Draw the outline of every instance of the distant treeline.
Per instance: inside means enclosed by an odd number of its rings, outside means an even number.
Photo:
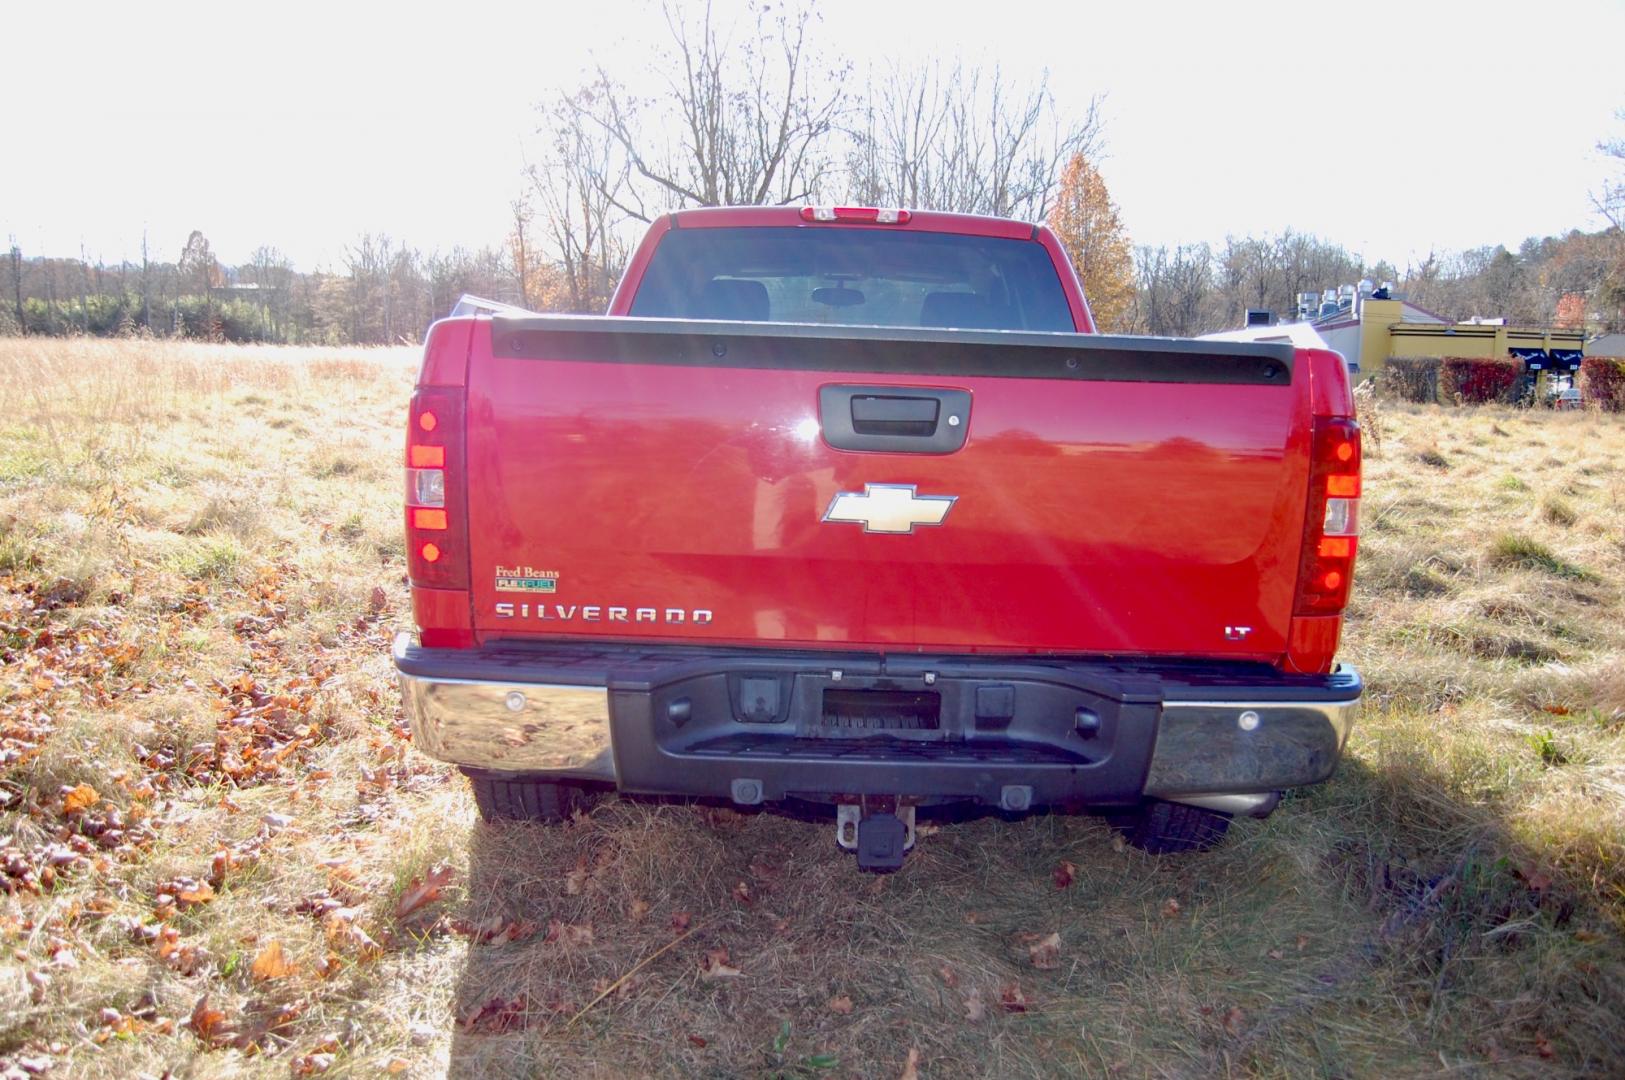
[[[1457,253],[1434,254],[1401,270],[1386,262],[1365,263],[1341,247],[1289,231],[1277,237],[1232,239],[1217,247],[1206,244],[1136,249],[1136,300],[1130,330],[1161,335],[1189,335],[1239,326],[1247,308],[1268,309],[1287,319],[1295,313],[1297,293],[1356,283],[1361,278],[1395,283],[1397,296],[1451,319],[1505,317],[1510,323],[1606,331],[1625,329],[1625,232],[1613,227],[1596,233],[1572,232],[1563,237],[1529,238],[1514,253],[1503,246],[1488,246]]]
[[[347,248],[341,270],[300,272],[272,247],[261,248],[249,262],[231,267],[214,260],[204,239],[196,233],[178,260],[108,265],[72,259],[28,257],[14,248],[0,269],[0,333],[113,336],[145,335],[237,342],[380,344],[414,342],[466,292],[543,311],[600,310],[621,269],[610,266],[599,287],[575,304],[562,267],[517,259],[518,231],[505,247],[425,253],[376,235],[363,236]],[[1400,295],[1447,317],[1503,316],[1515,322],[1609,331],[1625,328],[1625,241],[1614,230],[1527,241],[1515,253],[1499,246],[1432,258],[1400,272],[1387,263],[1366,264],[1344,249],[1302,234],[1229,240],[1217,247],[1205,244],[1135,249],[1134,299],[1116,331],[1187,336],[1237,326],[1246,308],[1267,308],[1289,318],[1298,292],[1352,283],[1362,277],[1395,281]]]
[[[146,335],[220,341],[316,344],[387,344],[418,341],[431,321],[446,314],[464,292],[515,303],[522,302],[511,256],[491,248],[425,254],[380,236],[365,235],[346,249],[341,270],[301,272],[273,247],[261,247],[249,262],[234,266],[218,262],[200,233],[193,233],[180,257],[172,261],[147,260],[109,265],[73,259],[27,257],[14,246],[0,271],[0,333],[113,336]]]

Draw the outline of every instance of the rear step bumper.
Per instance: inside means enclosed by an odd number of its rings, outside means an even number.
[[[1285,676],[1261,665],[1100,662],[1021,657],[888,655],[633,646],[503,644],[473,650],[425,649],[404,633],[395,641],[394,656],[416,745],[431,756],[488,774],[599,781],[636,793],[724,797],[746,804],[795,797],[905,796],[915,801],[970,800],[1011,809],[1053,804],[1126,805],[1149,796],[1237,810],[1272,806],[1265,793],[1326,780],[1335,769],[1359,706],[1362,681],[1348,666],[1322,677]]]

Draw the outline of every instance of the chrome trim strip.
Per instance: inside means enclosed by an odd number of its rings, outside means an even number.
[[[1251,815],[1274,803],[1279,797],[1277,792],[1264,792],[1260,793],[1248,793],[1180,796],[1166,801],[1189,805],[1235,815]]]
[[[613,782],[616,776],[611,749],[608,690],[604,687],[426,678],[398,672],[404,705],[416,746],[430,756],[459,765],[502,772],[542,774],[557,773]]]

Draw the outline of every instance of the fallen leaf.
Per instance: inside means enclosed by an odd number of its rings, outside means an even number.
[[[1300,934],[1296,939],[1295,945],[1298,952],[1302,953],[1310,943],[1311,939],[1308,935]]]
[[[565,874],[565,894],[571,896],[582,894],[590,873],[584,859],[576,867]]]
[[[345,928],[341,936],[341,940],[347,940],[363,958],[377,957],[383,953],[383,947],[362,928],[352,923],[346,923]]]
[[[919,1052],[917,1048],[911,1047],[908,1052],[904,1069],[899,1080],[920,1080],[917,1068],[919,1061]]]
[[[337,1058],[333,1052],[318,1052],[299,1056],[291,1062],[291,1072],[294,1077],[303,1077],[324,1073],[329,1070]]]
[[[163,891],[171,895],[180,902],[186,904],[199,904],[208,902],[214,899],[215,895],[214,889],[206,882],[187,878],[174,881],[163,887]]]
[[[938,975],[946,986],[950,988],[957,987],[959,981],[957,975],[950,966],[945,964],[938,968]]]
[[[1267,958],[1278,961],[1284,959],[1284,954],[1282,950],[1278,949],[1272,949],[1267,952]]]
[[[1042,969],[1052,969],[1058,966],[1058,961],[1061,944],[1060,934],[1056,932],[1051,934],[1030,946],[1028,951],[1032,964],[1036,967]]]
[[[215,1042],[222,1035],[221,1026],[226,1018],[225,1013],[209,1006],[208,994],[204,994],[198,1001],[186,1022],[196,1037],[205,1042]]]
[[[979,1022],[986,1017],[986,1006],[978,988],[972,988],[963,1001],[967,1019],[971,1022]]]
[[[410,1066],[410,1062],[402,1058],[392,1058],[386,1063],[385,1068],[386,1073],[393,1075],[397,1075],[406,1071]]]
[[[708,1044],[707,1040],[700,1036],[693,1034],[689,1034],[686,1039],[694,1046],[701,1049],[705,1048]]]
[[[264,946],[256,956],[251,965],[251,975],[257,982],[286,977],[296,970],[293,964],[286,959],[283,948],[279,940],[273,939]]]
[[[1537,1032],[1535,1040],[1535,1044],[1536,1050],[1539,1056],[1544,1059],[1549,1059],[1555,1056],[1555,1049],[1547,1036],[1543,1033]]]
[[[1069,861],[1062,860],[1056,868],[1053,874],[1054,885],[1058,889],[1064,889],[1070,887],[1075,881],[1077,867]]]
[[[442,864],[431,869],[426,875],[411,882],[397,903],[395,913],[397,919],[403,919],[423,906],[438,899],[442,891],[450,882],[454,873],[450,865]]]
[[[707,980],[742,976],[741,970],[728,964],[729,954],[727,948],[714,948],[706,952],[701,962],[700,969],[702,977]]]
[[[1233,1006],[1225,1014],[1222,1021],[1225,1030],[1233,1036],[1240,1034],[1245,1022],[1245,1012],[1238,1006]]]
[[[594,942],[594,930],[591,923],[577,924],[567,924],[558,919],[551,919],[549,923],[548,931],[544,941],[548,943],[557,943],[566,947],[578,947],[590,945]]]
[[[96,789],[89,784],[81,783],[64,794],[64,813],[69,815],[82,812],[100,801],[100,796]]]
[[[679,933],[687,931],[690,927],[692,919],[691,913],[685,910],[674,913],[670,923],[671,929]]]
[[[463,1024],[468,1030],[496,1034],[522,1029],[527,1024],[528,1002],[524,995],[511,1000],[495,998],[488,1001],[466,1019]]]
[[[854,1006],[850,996],[843,995],[829,999],[827,1003],[829,1010],[839,1015],[848,1015],[852,1013]]]
[[[1027,1000],[1018,983],[1012,982],[1001,987],[1001,1005],[1007,1012],[1025,1012],[1027,1008]]]
[[[634,898],[628,906],[628,919],[635,923],[641,922],[647,915],[651,906],[648,901],[642,898]]]
[[[382,587],[376,586],[372,589],[369,599],[369,610],[375,614],[382,612],[388,606],[388,595]]]
[[[1129,846],[1125,837],[1120,834],[1114,834],[1111,843],[1112,848],[1115,853],[1122,853],[1126,851]]]
[[[737,882],[732,891],[732,895],[735,901],[748,905],[753,902],[753,895],[749,884],[742,880]]]
[[[1181,906],[1179,902],[1176,898],[1171,897],[1164,900],[1160,910],[1162,917],[1167,918],[1177,918],[1181,911]]]
[[[532,936],[539,930],[538,924],[528,921],[508,921],[498,932],[486,939],[486,943],[494,946],[507,944],[522,940]]]

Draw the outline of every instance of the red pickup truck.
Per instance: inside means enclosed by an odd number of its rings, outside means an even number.
[[[916,807],[964,802],[1016,812],[1047,806],[1099,809],[1154,852],[1210,845],[1236,814],[1268,814],[1285,788],[1324,781],[1334,770],[1359,704],[1360,676],[1334,660],[1356,549],[1361,444],[1343,359],[1284,345],[1098,335],[1067,255],[1048,229],[1008,220],[901,210],[806,207],[690,210],[659,218],[634,255],[606,317],[452,317],[431,327],[408,423],[406,531],[415,634],[399,637],[393,653],[417,746],[465,769],[485,819],[560,820],[597,790],[723,798],[745,807],[796,799],[834,807],[837,839],[866,869],[893,869],[913,842]]]

